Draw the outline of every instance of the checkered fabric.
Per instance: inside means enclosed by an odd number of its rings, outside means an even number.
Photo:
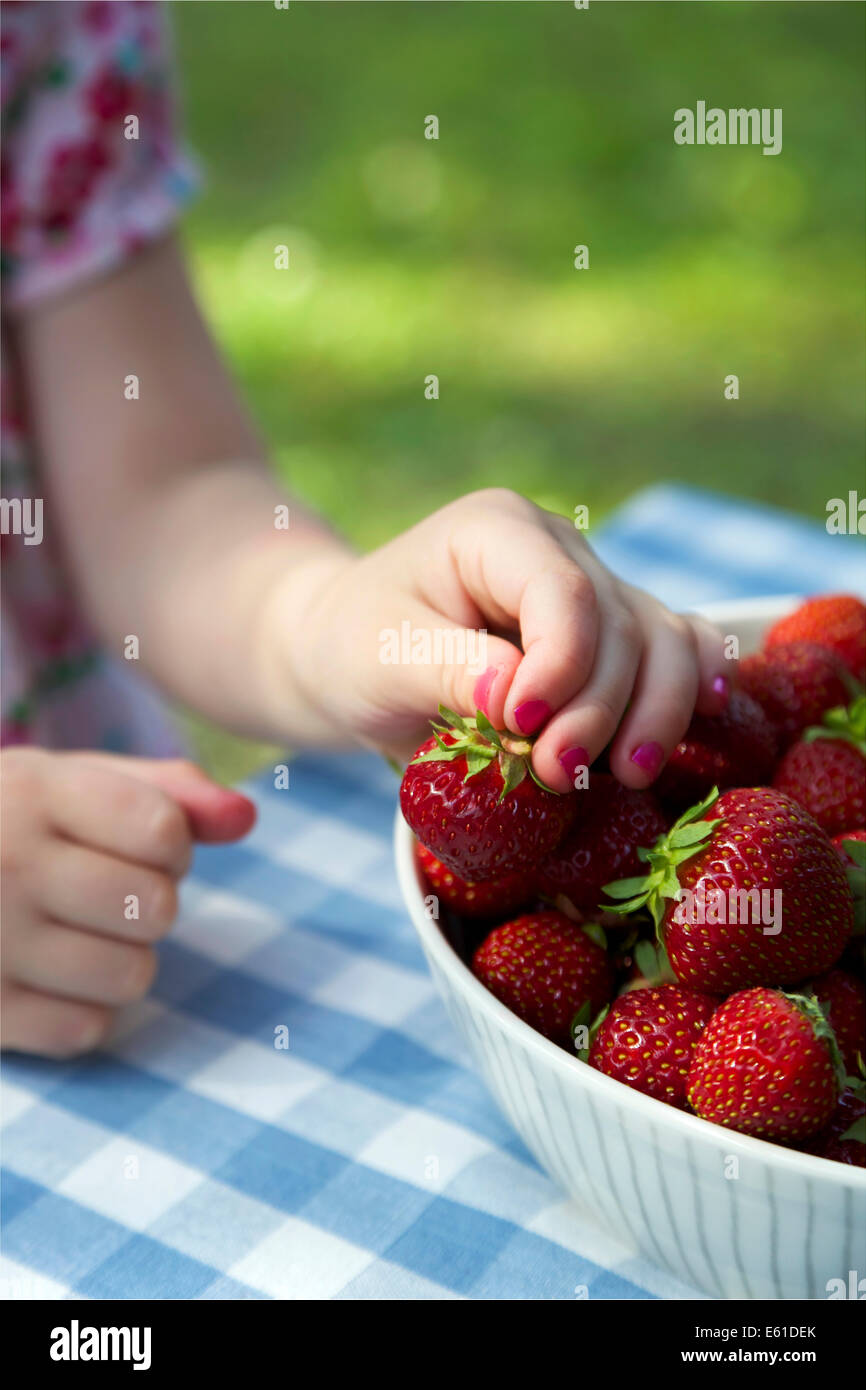
[[[560,1195],[501,1117],[465,1059],[435,993],[397,890],[390,849],[397,779],[371,755],[337,758],[303,757],[291,763],[289,790],[275,790],[272,774],[253,783],[260,823],[243,846],[199,849],[152,997],[127,1014],[111,1046],[99,1056],[62,1065],[13,1056],[4,1063],[2,1296],[9,1298],[106,1299],[701,1299],[610,1238]],[[633,500],[598,536],[598,549],[619,571],[678,604],[758,592],[864,587],[861,550],[795,518],[680,489],[656,489]]]

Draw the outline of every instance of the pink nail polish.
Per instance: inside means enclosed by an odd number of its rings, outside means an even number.
[[[631,755],[631,759],[634,763],[651,777],[655,777],[661,766],[664,755],[662,747],[657,742],[647,742],[636,748]]]
[[[729,697],[729,683],[726,677],[719,675],[713,680],[712,685],[713,692],[726,704]]]
[[[586,748],[578,747],[568,749],[559,754],[558,760],[573,784],[575,775],[579,768],[589,767],[589,757]]]
[[[514,709],[514,719],[521,733],[528,735],[535,733],[547,719],[551,712],[550,706],[544,700],[530,700],[522,703]]]
[[[475,708],[480,710],[489,717],[489,710],[488,703],[492,686],[501,668],[492,665],[484,671],[477,681],[474,688],[474,700]]]

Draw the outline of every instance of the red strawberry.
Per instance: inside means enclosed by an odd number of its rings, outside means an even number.
[[[777,736],[759,703],[741,691],[734,689],[724,713],[714,717],[695,714],[683,738],[673,751],[653,789],[666,808],[678,813],[702,798],[709,787],[755,786],[766,783],[771,779],[776,760]]]
[[[680,1109],[686,1106],[686,1085],[693,1048],[717,1006],[718,1000],[697,991],[668,983],[656,987],[639,989],[619,997],[598,1027],[589,1049],[588,1063],[608,1076]]]
[[[678,982],[718,995],[757,984],[788,985],[829,969],[840,956],[853,926],[853,901],[839,856],[813,819],[788,797],[771,788],[731,789],[718,797],[715,791],[702,803],[683,815],[651,851],[640,856],[651,867],[648,875],[607,886],[609,896],[623,900],[615,910],[625,913],[648,907]],[[712,820],[700,819],[711,809]]]
[[[858,1057],[866,1061],[866,987],[855,975],[840,969],[835,969],[799,987],[803,994],[816,997],[835,1034],[846,1072],[855,1075],[859,1067]]]
[[[608,1002],[612,988],[611,968],[605,951],[580,927],[558,911],[550,910],[522,916],[494,929],[476,951],[472,963],[473,972],[498,999],[543,1035],[564,1046],[571,1046],[571,1026],[576,1014],[583,1009],[592,1017]]]
[[[495,731],[480,710],[476,719],[461,718],[440,706],[440,714],[448,725],[434,725],[434,735],[418,751],[403,775],[400,791],[401,812],[419,840],[446,866],[462,878],[477,883],[532,868],[559,843],[575,816],[575,794],[559,795],[542,786],[535,778],[530,763],[531,741]]]
[[[771,649],[745,657],[740,664],[738,677],[741,688],[760,705],[777,734],[781,751],[787,748],[807,726],[818,723],[826,710],[847,703],[850,697],[844,665],[834,653],[816,644],[801,641],[774,645]]]
[[[856,1088],[850,1087],[841,1094],[836,1108],[826,1128],[798,1147],[803,1151],[854,1166],[866,1167],[866,1099]]]
[[[825,713],[822,726],[807,729],[802,740],[791,747],[780,762],[772,784],[790,796],[806,809],[829,835],[841,833],[847,825],[860,825],[866,818],[866,696],[859,696],[848,709],[835,708]]]
[[[829,1122],[844,1084],[844,1074],[833,1033],[819,1007],[811,999],[761,987],[734,993],[716,1010],[694,1048],[687,1084],[687,1101],[701,1118],[752,1135],[780,1141],[803,1139],[821,1130]]]
[[[866,678],[866,606],[859,598],[849,595],[816,596],[807,600],[793,613],[781,619],[769,629],[764,641],[765,650],[782,643],[801,641],[813,642],[834,651],[854,677],[862,683]]]
[[[418,844],[417,857],[426,879],[435,894],[457,913],[465,917],[476,918],[510,913],[524,906],[533,895],[534,879],[531,873],[513,873],[498,879],[481,882],[471,882],[460,878],[447,868],[425,846]]]
[[[554,899],[563,894],[580,910],[597,912],[604,884],[613,879],[639,871],[638,847],[651,847],[668,823],[652,792],[626,788],[609,774],[590,772],[588,787],[575,793],[576,813],[574,823],[562,842],[540,865],[537,883],[539,893]]]
[[[862,818],[866,812],[866,760],[850,745],[841,741],[826,741],[812,743],[798,742],[789,749],[780,763],[773,780],[773,786],[791,797],[808,812],[828,835],[835,835],[853,819]]]

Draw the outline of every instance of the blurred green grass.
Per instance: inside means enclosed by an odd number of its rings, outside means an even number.
[[[826,499],[861,485],[864,443],[864,9],[848,3],[593,3],[583,12],[566,3],[412,3],[233,3],[200,2],[172,6],[188,132],[207,172],[206,189],[187,217],[188,247],[203,303],[288,484],[363,546],[374,545],[460,492],[491,484],[511,486],[565,513],[584,501],[594,524],[635,489],[666,478],[718,488],[823,518]],[[784,148],[775,158],[754,147],[677,147],[672,138],[674,109],[707,105],[784,108]],[[273,245],[289,244],[292,269],[273,270]],[[440,400],[425,401],[422,383],[430,372],[440,377]],[[589,244],[590,270],[573,270],[572,247]],[[724,401],[723,378],[739,374],[741,400]],[[440,117],[439,142],[423,139],[424,116]]]

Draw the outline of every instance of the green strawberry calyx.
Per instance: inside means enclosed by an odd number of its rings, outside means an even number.
[[[840,1135],[840,1140],[845,1141],[855,1141],[866,1145],[866,1116],[860,1116],[849,1128]]]
[[[664,983],[677,983],[676,977],[671,966],[664,946],[644,938],[636,942],[633,953],[634,961],[647,986],[652,987]]]
[[[822,738],[847,742],[856,748],[866,758],[866,695],[859,695],[848,707],[840,706],[829,709],[822,715],[822,725],[807,728],[802,735],[803,742],[812,742]]]
[[[606,933],[604,929],[599,923],[591,922],[587,922],[582,924],[580,928],[590,941],[606,952],[608,945]]]
[[[463,781],[467,781],[497,760],[502,782],[502,789],[498,798],[500,802],[522,782],[528,773],[537,785],[553,795],[559,795],[536,775],[531,763],[532,739],[496,730],[483,712],[478,709],[474,718],[457,714],[440,704],[438,708],[441,723],[430,721],[437,746],[413,758],[410,765],[432,762],[445,762],[465,758],[467,770]]]
[[[853,863],[844,865],[847,880],[854,899],[854,927],[851,935],[862,938],[866,932],[866,842],[843,837],[842,846]]]
[[[623,879],[605,885],[603,890],[609,897],[619,900],[616,905],[605,904],[602,910],[626,915],[647,907],[659,932],[666,909],[666,900],[676,899],[680,891],[677,868],[707,847],[707,842],[721,819],[704,820],[704,816],[719,798],[719,791],[715,786],[705,799],[685,812],[668,831],[659,837],[652,849],[640,848],[637,856],[650,867],[646,875]]]
[[[592,1045],[599,1030],[610,1010],[610,1004],[604,1005],[591,1022],[591,1003],[587,1000],[576,1013],[570,1025],[570,1033],[576,1048],[579,1060],[587,1062]],[[585,1042],[579,1046],[579,1042],[582,1037],[582,1030],[588,1027],[588,1032]]]
[[[860,1099],[866,1098],[866,1064],[862,1055],[858,1050],[856,1057],[856,1075],[848,1075],[845,1080],[845,1090],[851,1090]]]
[[[815,995],[808,996],[781,992],[784,996],[810,1022],[815,1037],[824,1041],[828,1048],[836,1079],[837,1094],[841,1095],[848,1085],[856,1086],[854,1079],[846,1077],[846,1069],[843,1062],[834,1029],[830,1023],[824,1008]]]
[[[847,1076],[846,1081],[846,1090],[851,1090],[858,1098],[863,1099],[866,1094],[866,1069],[862,1055],[858,1051],[857,1058],[858,1076]],[[857,1118],[847,1130],[840,1136],[841,1140],[852,1140],[866,1144],[866,1114]]]

